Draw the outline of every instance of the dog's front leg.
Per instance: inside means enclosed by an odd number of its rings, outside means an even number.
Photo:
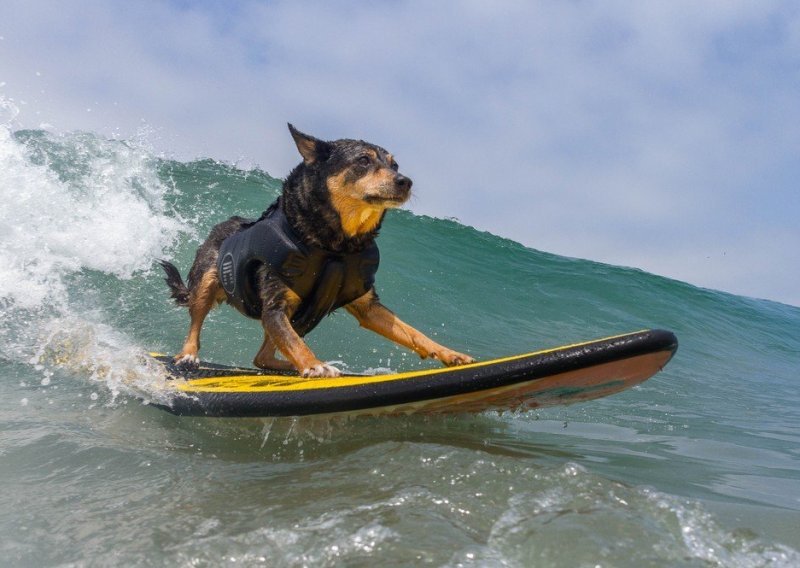
[[[303,377],[337,377],[342,374],[338,369],[319,360],[293,328],[289,319],[301,303],[301,299],[290,289],[276,279],[270,277],[266,271],[262,270],[259,274],[259,288],[262,301],[262,314],[261,319],[265,334],[265,342],[256,358],[258,360],[268,342],[286,358]]]
[[[474,362],[473,357],[457,352],[439,344],[401,320],[392,312],[381,304],[373,289],[372,290],[363,296],[347,305],[346,309],[358,320],[360,325],[414,351],[423,358],[432,357],[437,359],[445,365],[450,366],[465,364]]]
[[[303,340],[294,330],[284,311],[274,310],[264,310],[262,314],[262,324],[271,341],[283,355],[303,377],[337,377],[342,374],[338,369],[319,360],[313,353]]]

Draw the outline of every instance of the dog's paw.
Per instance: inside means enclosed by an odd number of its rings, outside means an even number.
[[[187,353],[189,354],[180,354],[175,356],[173,360],[174,364],[179,367],[193,369],[199,367],[200,362],[197,354]]]
[[[469,364],[475,362],[475,359],[470,356],[451,350],[447,349],[438,352],[434,354],[434,357],[447,366],[455,366]]]
[[[301,374],[304,378],[333,377],[338,377],[342,375],[341,371],[331,365],[325,363],[321,363],[305,369],[304,368]]]

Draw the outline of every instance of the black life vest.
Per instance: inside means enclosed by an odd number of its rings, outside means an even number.
[[[303,244],[293,231],[279,201],[270,207],[258,221],[223,241],[219,251],[218,270],[223,287],[231,304],[248,317],[260,319],[262,311],[262,302],[258,294],[257,271],[264,264],[303,300],[291,319],[292,327],[301,337],[312,330],[326,315],[364,295],[372,288],[379,263],[379,250],[374,241],[360,252],[342,254]]]

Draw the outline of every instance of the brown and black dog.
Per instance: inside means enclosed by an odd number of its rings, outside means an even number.
[[[160,261],[167,274],[166,281],[177,304],[188,307],[191,320],[188,335],[180,353],[174,357],[177,365],[197,365],[201,326],[211,307],[226,300],[247,315],[261,320],[265,338],[253,362],[259,368],[297,371],[305,377],[340,376],[340,370],[319,360],[301,338],[326,314],[342,306],[356,318],[360,325],[418,353],[423,358],[432,357],[449,366],[470,363],[473,358],[440,345],[406,323],[381,304],[373,286],[378,254],[375,240],[387,209],[401,206],[409,199],[412,180],[399,173],[396,160],[385,149],[366,142],[346,139],[327,142],[302,133],[289,124],[289,129],[303,160],[285,180],[281,197],[256,221],[233,217],[215,226],[206,241],[199,247],[185,286],[175,265]],[[286,359],[277,359],[276,350]]]

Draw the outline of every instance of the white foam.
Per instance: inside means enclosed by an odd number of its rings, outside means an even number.
[[[3,262],[0,266],[0,296],[24,307],[32,307],[61,297],[63,276],[81,269],[98,270],[124,279],[149,266],[154,258],[175,240],[182,227],[178,221],[163,214],[162,200],[164,189],[157,177],[153,159],[143,151],[115,141],[104,141],[90,135],[77,134],[64,136],[58,143],[63,144],[65,159],[80,160],[81,171],[65,182],[50,167],[35,164],[22,144],[13,139],[8,128],[0,127],[0,228]]]
[[[103,139],[88,133],[55,134],[39,131],[24,134],[36,138],[35,144],[26,144],[12,133],[12,122],[18,111],[13,102],[0,97],[0,314],[0,338],[2,355],[33,366],[44,374],[47,367],[65,365],[88,372],[92,378],[112,379],[112,390],[130,382],[129,370],[137,368],[143,350],[129,338],[104,323],[103,313],[75,303],[68,292],[70,277],[89,269],[125,280],[152,266],[154,259],[164,255],[186,228],[176,216],[167,214],[164,197],[169,189],[159,180],[156,159],[146,148],[120,141]],[[70,353],[70,363],[52,353]]]

